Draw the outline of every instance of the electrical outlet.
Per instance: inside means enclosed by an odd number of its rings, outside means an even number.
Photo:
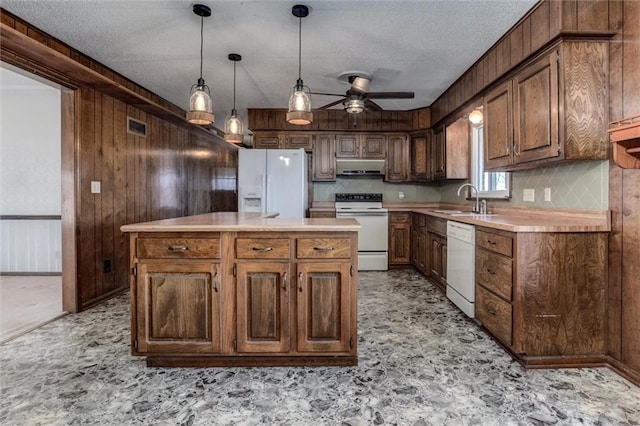
[[[544,200],[548,202],[552,201],[551,200],[551,189],[550,187],[546,187],[544,191]]]
[[[101,182],[99,181],[91,181],[91,193],[94,194],[99,194],[101,191]]]
[[[398,194],[399,199],[404,199],[405,197],[405,196],[404,192],[401,192],[401,190]]]
[[[109,259],[105,259],[104,262],[104,273],[110,273],[111,271],[111,260]]]
[[[529,188],[527,189],[523,189],[523,201],[534,202],[535,200],[535,189]]]

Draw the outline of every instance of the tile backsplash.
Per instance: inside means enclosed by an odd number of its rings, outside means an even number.
[[[334,201],[334,193],[382,193],[384,202],[415,202],[440,201],[440,187],[435,184],[408,184],[386,183],[380,178],[344,178],[338,177],[336,182],[313,182],[313,201]],[[400,191],[405,195],[402,200],[399,195]]]
[[[561,208],[574,209],[608,210],[608,193],[609,161],[605,160],[575,162],[562,165],[515,172],[511,173],[511,199],[507,201],[495,201],[496,205],[509,205],[527,207]],[[455,194],[461,182],[447,184],[441,187],[441,202],[460,202],[465,200]],[[535,193],[533,202],[523,200],[523,189],[533,189]],[[544,193],[546,187],[551,189],[551,201],[544,201]]]
[[[608,188],[609,166],[608,160],[570,162],[568,164],[515,172],[511,174],[512,191],[510,200],[490,201],[496,205],[509,206],[601,210],[608,210]],[[313,187],[313,201],[334,201],[334,194],[338,192],[355,193],[382,193],[384,202],[432,202],[437,201],[457,203],[465,202],[465,198],[456,196],[457,188],[465,181],[458,181],[439,185],[435,183],[421,184],[407,184],[387,183],[379,178],[337,178],[336,182],[314,182]],[[534,202],[523,201],[523,189],[533,189],[535,193]],[[544,188],[551,188],[551,202],[544,201]],[[400,191],[404,194],[404,200],[399,197]]]

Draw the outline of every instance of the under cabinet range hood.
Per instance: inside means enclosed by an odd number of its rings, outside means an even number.
[[[365,177],[369,176],[374,177],[385,177],[385,160],[381,159],[336,159],[336,173],[340,176],[361,177]]]

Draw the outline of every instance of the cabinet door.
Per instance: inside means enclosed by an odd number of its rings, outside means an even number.
[[[446,151],[445,158],[446,162],[445,167],[445,175],[447,179],[468,179],[470,171],[471,142],[469,122],[466,116],[448,125],[445,131],[445,139]]]
[[[336,181],[335,160],[336,155],[335,148],[335,140],[333,135],[316,135],[314,141],[312,161],[313,165],[313,181]]]
[[[265,353],[288,352],[290,347],[290,291],[289,287],[290,267],[289,263],[280,262],[266,263],[255,262],[249,263],[238,262],[237,267],[237,352],[242,353]]]
[[[559,156],[559,140],[558,123],[559,119],[558,88],[558,69],[557,54],[555,50],[553,52],[526,68],[514,78],[515,106],[514,122],[515,136],[514,143],[515,163],[521,163]]]
[[[319,263],[305,263],[298,263],[297,292],[297,348],[299,352],[351,352],[351,316],[352,302],[351,293],[352,279],[350,273],[351,264],[347,262]]]
[[[411,181],[425,181],[429,179],[427,162],[428,160],[428,149],[427,138],[425,134],[412,136],[411,141]]]
[[[432,233],[428,233],[429,253],[429,258],[430,276],[436,281],[440,281],[441,270],[440,269],[441,262],[440,258],[441,252],[439,247],[440,243],[440,238],[436,235]]]
[[[382,134],[365,134],[361,136],[361,153],[360,151],[361,158],[370,159],[382,159],[386,158],[387,152],[387,139],[386,135]]]
[[[135,294],[137,353],[216,353],[221,351],[220,299],[219,295],[221,290],[217,264],[208,262],[174,260],[170,262],[141,262],[138,266],[138,271]]]
[[[440,237],[440,244],[440,281],[444,287],[446,286],[447,278],[447,239]]]
[[[390,265],[397,264],[409,264],[411,260],[410,251],[411,246],[410,228],[409,223],[390,223],[389,242],[389,259],[388,261]]]
[[[409,181],[410,177],[409,166],[409,141],[407,135],[388,135],[388,157],[386,163],[386,171],[385,180],[391,182],[404,182]]]
[[[358,135],[354,134],[340,134],[336,136],[336,158],[360,158],[360,148],[359,139]]]
[[[276,149],[280,148],[280,134],[276,132],[255,132],[253,139],[253,147],[256,149]]]
[[[446,150],[445,127],[441,125],[434,133],[431,156],[432,160],[432,173],[433,179],[446,179]]]
[[[312,144],[313,138],[311,133],[296,133],[288,132],[284,134],[284,142],[283,147],[286,149],[297,149],[302,148],[308,151],[312,151]]]
[[[411,232],[411,260],[413,265],[419,270],[423,272],[419,267],[418,263],[418,259],[419,247],[418,248],[419,240],[419,233],[417,229],[412,229]]]
[[[513,119],[512,96],[512,83],[509,81],[497,87],[486,95],[483,108],[484,154],[484,166],[486,170],[513,165]]]

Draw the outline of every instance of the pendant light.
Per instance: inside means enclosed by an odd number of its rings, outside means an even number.
[[[204,17],[209,17],[211,14],[211,10],[208,6],[201,4],[195,4],[192,11],[197,15],[201,17],[200,50],[200,76],[196,83],[191,87],[191,91],[189,103],[189,110],[187,114],[187,121],[193,124],[202,125],[208,125],[212,124],[215,118],[212,108],[212,102],[209,88],[202,77],[203,59],[203,23]]]
[[[244,131],[241,117],[237,114],[236,105],[236,64],[242,59],[240,54],[231,53],[227,56],[229,60],[233,61],[234,66],[233,89],[233,108],[230,115],[227,116],[225,122],[225,134],[224,138],[227,143],[240,144],[243,142]]]
[[[307,125],[312,123],[313,119],[313,115],[311,111],[311,104],[310,91],[309,87],[305,86],[301,77],[301,24],[302,18],[308,16],[309,10],[307,6],[303,5],[294,5],[292,8],[292,14],[299,18],[299,56],[299,72],[298,79],[290,94],[288,111],[286,117],[288,123],[296,125]]]
[[[475,109],[469,114],[468,118],[471,123],[475,125],[477,125],[483,122],[483,114],[481,110],[479,109]]]

